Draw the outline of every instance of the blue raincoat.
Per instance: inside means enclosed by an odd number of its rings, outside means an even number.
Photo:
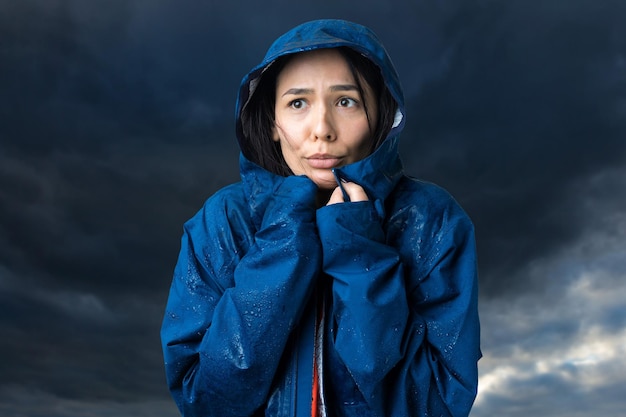
[[[435,185],[404,176],[396,142],[405,123],[402,90],[389,57],[373,33],[360,25],[338,20],[323,20],[306,23],[281,36],[270,48],[264,60],[243,79],[237,105],[237,137],[242,140],[239,115],[263,69],[281,55],[320,48],[346,46],[355,49],[377,64],[399,108],[394,127],[380,147],[365,159],[341,168],[341,176],[364,187],[371,201],[342,203],[316,208],[316,185],[305,176],[276,176],[240,155],[241,182],[222,188],[207,200],[203,208],[186,224],[161,331],[167,381],[175,402],[184,416],[311,416],[314,345],[317,339],[323,396],[328,416],[467,416],[477,391],[477,362],[480,357],[476,259],[473,227],[469,218],[448,193]],[[316,339],[316,319],[321,305],[324,313]]]

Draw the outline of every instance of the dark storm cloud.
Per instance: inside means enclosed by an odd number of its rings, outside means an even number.
[[[133,136],[150,135],[157,140],[175,140],[174,134],[185,133],[185,128],[204,127],[213,122],[215,110],[205,102],[207,82],[203,85],[202,81],[217,75],[209,72],[206,78],[183,73],[186,67],[173,65],[183,53],[165,45],[160,47],[161,53],[143,47],[144,38],[133,36],[132,8],[128,2],[42,2],[24,1],[2,6],[8,9],[3,15],[3,61],[12,64],[1,67],[3,89],[11,99],[3,102],[1,109],[5,121],[0,131],[15,146],[41,152],[60,147],[93,149],[107,142],[126,141]],[[190,120],[194,115],[205,118],[204,122]],[[187,65],[187,71],[192,73],[193,65]]]
[[[7,338],[0,351],[16,360],[4,364],[0,383],[29,386],[62,398],[86,399],[105,398],[128,401],[154,397],[165,392],[158,336],[158,328],[178,246],[182,223],[202,204],[206,190],[226,185],[233,170],[220,171],[224,163],[218,157],[224,149],[199,144],[173,146],[156,144],[149,148],[127,145],[122,149],[109,149],[96,155],[54,153],[46,156],[27,157],[6,153],[1,158],[0,177],[10,179],[0,194],[3,221],[0,230],[2,317],[0,327]],[[164,168],[161,164],[165,154],[169,163]]]
[[[178,246],[182,223],[197,210],[210,192],[236,179],[236,148],[231,131],[236,81],[231,83],[231,102],[226,106],[211,91],[220,75],[228,72],[229,65],[215,65],[215,50],[204,54],[186,42],[193,34],[168,25],[172,20],[161,13],[143,26],[144,10],[150,18],[150,7],[128,2],[70,2],[27,1],[0,3],[0,84],[3,94],[0,104],[0,257],[1,331],[8,339],[0,348],[4,356],[14,359],[3,364],[0,380],[4,401],[14,393],[41,392],[43,411],[65,398],[80,402],[87,398],[94,409],[98,399],[134,402],[166,396],[158,336],[158,327]],[[7,416],[20,411],[19,407],[2,413]],[[220,120],[226,112],[229,120]]]
[[[492,294],[529,289],[542,282],[518,284],[519,274],[532,259],[549,255],[563,245],[580,237],[588,220],[580,217],[582,204],[589,197],[578,193],[576,185],[588,177],[624,163],[626,144],[623,135],[626,128],[625,88],[626,27],[621,23],[626,15],[626,5],[616,2],[543,2],[539,5],[514,1],[491,3],[489,8],[475,8],[454,25],[454,49],[445,72],[423,86],[422,94],[414,101],[411,114],[418,115],[410,126],[421,142],[409,151],[414,155],[407,160],[419,173],[449,188],[463,204],[477,224],[482,276],[482,290]]]
[[[219,160],[201,155],[215,153],[214,149],[206,145],[172,147],[156,143],[148,148],[141,147],[135,148],[129,144],[123,149],[107,148],[97,155],[55,152],[44,156],[30,156],[7,153],[1,159],[0,177],[5,185],[0,196],[4,218],[13,219],[3,225],[3,241],[11,256],[6,261],[11,265],[42,269],[64,283],[78,276],[85,278],[83,283],[73,282],[79,286],[100,286],[100,290],[107,288],[118,292],[122,287],[132,291],[140,276],[147,277],[162,269],[163,265],[152,266],[148,259],[162,260],[172,248],[162,248],[174,228],[179,229],[183,218],[191,214],[185,205],[192,201],[198,206],[202,199],[193,195],[198,189],[217,186],[226,182],[232,171],[219,171],[222,167]],[[159,161],[166,153],[169,164],[162,167]],[[178,184],[186,178],[185,185]]]

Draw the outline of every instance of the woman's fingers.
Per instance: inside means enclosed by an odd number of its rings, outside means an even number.
[[[355,183],[351,182],[342,183],[344,189],[350,198],[350,201],[354,202],[363,201],[368,201],[369,199],[364,189],[359,185]]]
[[[346,193],[349,197],[351,202],[368,201],[369,199],[364,189],[359,185],[355,183],[351,182],[343,182],[342,186]],[[336,187],[331,196],[327,204],[328,205],[340,203],[345,202],[342,191],[340,187]]]

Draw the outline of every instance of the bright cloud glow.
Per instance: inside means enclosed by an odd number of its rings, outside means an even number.
[[[586,415],[594,408],[583,402],[582,397],[595,398],[596,393],[614,392],[615,388],[626,384],[626,320],[623,313],[626,309],[626,239],[622,230],[611,230],[611,236],[587,236],[584,241],[565,251],[556,260],[534,265],[529,270],[529,274],[542,274],[548,283],[550,277],[561,276],[560,288],[552,289],[547,284],[545,293],[520,296],[517,300],[487,300],[482,307],[484,359],[480,363],[481,372],[478,395],[472,415],[477,417],[503,413],[509,416],[525,415],[576,416]],[[558,411],[548,403],[560,397],[565,405]],[[621,411],[611,409],[603,411],[602,415],[618,417]],[[547,409],[536,408],[538,403],[543,403]],[[593,407],[604,407],[603,403]]]

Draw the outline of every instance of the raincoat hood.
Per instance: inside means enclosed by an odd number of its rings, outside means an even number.
[[[286,55],[326,48],[347,47],[357,51],[375,64],[380,70],[386,87],[396,102],[397,107],[392,128],[381,145],[367,158],[341,168],[340,172],[343,178],[359,183],[371,195],[383,200],[393,187],[401,174],[402,168],[397,151],[397,140],[404,126],[404,98],[398,75],[387,52],[375,33],[368,28],[359,24],[343,20],[331,19],[323,19],[307,22],[295,27],[278,38],[270,47],[261,63],[254,67],[242,80],[236,105],[236,130],[238,142],[242,150],[246,149],[241,120],[241,113],[253,94],[264,71],[279,58]],[[256,176],[263,176],[266,184],[271,177],[248,159],[243,150],[240,159],[241,173],[245,183],[252,170]],[[256,194],[259,189],[250,191]]]
[[[295,27],[278,38],[270,47],[261,63],[254,67],[242,80],[236,105],[237,135],[240,144],[243,139],[241,132],[241,111],[253,93],[260,77],[266,68],[281,56],[318,49],[344,47],[348,47],[360,53],[378,66],[381,72],[386,86],[395,100],[398,106],[396,118],[391,134],[397,135],[403,126],[404,118],[404,98],[398,75],[387,52],[375,33],[368,28],[359,24],[343,20],[331,19],[323,19],[307,22]]]

